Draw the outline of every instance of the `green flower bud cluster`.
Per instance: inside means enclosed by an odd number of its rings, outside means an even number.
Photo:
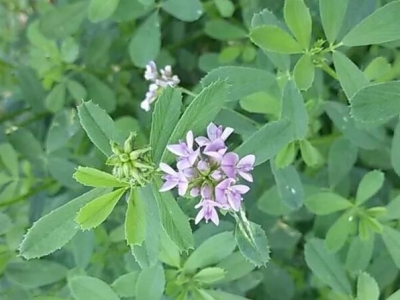
[[[134,141],[137,135],[136,133],[131,133],[124,143],[123,147],[114,142],[111,142],[111,146],[113,154],[108,158],[106,164],[114,167],[112,171],[113,175],[122,180],[127,181],[133,186],[145,186],[152,178],[153,174],[156,169],[151,160],[150,153],[151,148],[149,147],[138,149],[134,149]]]

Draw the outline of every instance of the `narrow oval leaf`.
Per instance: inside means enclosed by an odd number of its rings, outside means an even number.
[[[89,167],[83,167],[79,166],[75,173],[73,174],[73,178],[80,183],[87,186],[94,187],[128,187],[129,183],[120,180],[114,176],[108,173]]]
[[[136,291],[136,284],[139,273],[139,271],[135,271],[122,275],[119,277],[113,282],[111,286],[116,293],[121,297],[135,297]]]
[[[111,213],[115,206],[126,190],[125,188],[121,188],[109,193],[101,196],[93,200],[80,209],[77,215],[75,220],[80,226],[82,230],[92,229],[100,225]]]
[[[399,231],[388,226],[384,226],[384,229],[382,235],[383,240],[386,247],[393,261],[397,267],[398,268],[400,268],[400,233]]]
[[[356,205],[360,205],[369,199],[378,192],[378,191],[382,186],[384,182],[385,178],[383,173],[381,171],[373,170],[366,174],[362,179],[358,187],[356,197]]]
[[[285,0],[284,9],[284,16],[285,22],[303,49],[309,49],[310,45],[312,26],[312,22],[310,12],[308,8],[305,4],[303,0]]]
[[[89,4],[88,11],[88,17],[91,22],[96,23],[104,20],[107,19],[112,16],[114,12],[117,8],[120,0],[91,0]]]
[[[352,239],[347,255],[346,263],[345,265],[347,270],[351,273],[356,274],[362,271],[366,270],[372,258],[374,248],[374,244],[375,240],[373,236],[366,240],[362,240],[358,235]]]
[[[391,150],[391,161],[394,171],[398,174],[396,175],[400,176],[400,122],[398,122],[393,135]]]
[[[343,22],[346,12],[349,0],[338,0],[334,1],[330,0],[319,0],[319,6],[321,19],[323,28],[328,41],[332,44],[336,39],[342,26]]]
[[[130,194],[128,201],[128,204],[125,221],[125,237],[128,245],[141,245],[145,239],[146,233],[146,212],[142,197],[138,197],[137,193],[135,189],[131,189]]]
[[[203,13],[202,3],[198,0],[169,0],[162,2],[161,7],[163,10],[180,20],[190,22],[194,21],[200,18]]]
[[[378,300],[380,292],[379,287],[375,279],[368,274],[364,272],[359,275],[357,283],[357,299],[368,300]]]
[[[298,88],[301,90],[307,90],[311,87],[314,80],[315,72],[315,68],[313,63],[311,57],[307,55],[303,55],[298,61],[295,66],[294,69],[293,73],[294,79]]]
[[[60,83],[53,87],[53,88],[50,92],[45,99],[45,104],[47,109],[52,112],[54,113],[60,111],[63,107],[65,101],[66,91],[66,87],[64,83]]]
[[[301,155],[306,165],[310,167],[315,167],[313,168],[320,166],[323,162],[324,160],[318,149],[313,146],[308,140],[301,140],[299,144],[300,144],[300,149]]]
[[[207,284],[211,284],[215,282],[217,282],[221,280],[225,277],[225,273],[226,273],[224,269],[217,267],[211,267],[200,270],[193,278],[193,279],[199,282]]]
[[[356,225],[352,216],[354,212],[350,211],[347,211],[330,227],[327,233],[325,240],[325,246],[328,250],[332,252],[336,252],[341,249],[344,245],[348,237],[352,230]]]
[[[72,294],[76,300],[87,300],[91,299],[102,300],[121,300],[118,296],[111,288],[108,284],[101,280],[97,278],[86,276],[75,276],[70,279],[68,284]]]
[[[247,33],[245,29],[241,26],[235,24],[235,23],[222,19],[214,19],[206,22],[204,30],[205,34],[212,38],[217,40],[224,41],[234,40],[246,38]]]
[[[85,74],[84,78],[86,85],[88,94],[90,98],[94,103],[99,105],[103,109],[107,112],[113,112],[116,107],[116,97],[115,93],[108,85],[98,78],[89,74]]]
[[[136,286],[136,298],[134,299],[141,300],[147,300],[151,299],[157,300],[161,299],[164,291],[165,281],[164,269],[160,265],[156,265],[156,266],[142,270],[137,279]]]
[[[306,207],[312,212],[318,215],[326,215],[352,207],[352,203],[346,199],[336,194],[328,192],[321,192],[313,195],[305,199],[305,203]]]

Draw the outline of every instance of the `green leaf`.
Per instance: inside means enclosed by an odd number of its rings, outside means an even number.
[[[308,209],[312,212],[318,215],[326,215],[352,207],[352,203],[346,199],[336,194],[328,192],[321,192],[312,195],[305,200],[305,204]]]
[[[161,245],[159,254],[158,258],[164,263],[170,266],[172,266],[179,269],[181,266],[181,259],[179,250],[175,243],[171,240],[164,230],[163,230],[160,237]]]
[[[79,166],[75,173],[74,172],[73,178],[80,183],[86,186],[95,187],[128,187],[129,183],[120,180],[114,176],[108,173],[89,167],[85,167]]]
[[[335,51],[333,54],[333,59],[336,71],[341,85],[348,99],[350,99],[360,90],[365,87],[369,84],[368,80],[363,73],[348,57],[343,54],[339,52]]]
[[[308,129],[308,116],[302,95],[297,88],[292,80],[289,80],[286,85],[283,93],[282,104],[281,118],[290,120],[291,122],[293,133],[294,138],[299,140],[304,139],[307,133]]]
[[[293,141],[293,132],[292,128],[291,123],[288,119],[284,118],[277,121],[271,122],[266,124],[242,143],[235,151],[240,156],[244,156],[250,154],[254,154],[256,157],[255,165],[258,165],[270,159],[276,155],[279,151],[289,143]],[[265,143],[266,140],[269,143]]]
[[[76,217],[76,221],[80,226],[82,230],[92,229],[98,226],[105,221],[112,211],[126,190],[125,188],[121,188],[109,193],[101,196],[93,200],[80,209]]]
[[[358,187],[356,197],[356,205],[360,205],[369,199],[378,192],[379,189],[383,186],[384,180],[384,175],[385,174],[380,171],[374,170],[366,174],[362,179]]]
[[[128,204],[125,221],[125,237],[128,245],[141,245],[145,239],[146,233],[146,212],[142,197],[139,197],[135,189],[131,189],[130,194],[128,200]]]
[[[202,90],[189,105],[178,122],[169,139],[167,144],[173,144],[185,137],[186,133],[191,129],[195,135],[202,132],[210,122],[214,120],[214,119],[222,108],[226,98],[227,83],[221,81],[217,81]],[[161,160],[161,161],[167,163],[172,160],[172,156],[165,148]]]
[[[226,273],[224,269],[217,267],[210,267],[200,270],[198,273],[194,275],[193,279],[201,283],[207,284],[211,284],[215,282],[217,282],[221,280],[225,277],[225,273]]]
[[[397,291],[389,296],[386,300],[400,300],[400,290],[397,290]]]
[[[349,0],[339,0],[335,1],[327,0],[319,0],[319,6],[321,19],[323,28],[328,41],[332,44],[336,39],[342,26],[346,12]]]
[[[357,160],[358,152],[358,148],[352,144],[346,138],[340,137],[333,142],[329,150],[328,159],[328,168],[329,182],[331,187],[334,187],[344,180],[350,172],[355,164]]]
[[[79,44],[71,37],[64,39],[61,45],[61,54],[63,61],[68,63],[72,63],[78,58],[79,54]]]
[[[122,275],[119,277],[113,282],[111,286],[116,293],[121,297],[135,297],[136,291],[136,283],[138,278],[139,272],[140,271],[134,271],[129,273]]]
[[[140,300],[147,300],[151,299],[157,300],[161,299],[164,291],[165,281],[164,269],[160,265],[156,265],[156,266],[142,270],[137,279],[136,286],[136,295],[135,299]]]
[[[320,166],[323,162],[323,158],[318,149],[313,146],[308,140],[301,140],[299,144],[300,144],[300,149],[301,155],[306,165],[310,167],[316,167]]]
[[[43,217],[33,224],[33,226],[29,229],[22,242],[19,249],[20,253],[24,258],[28,259],[41,257],[49,254],[63,247],[76,233],[80,229],[76,226],[75,219],[78,210],[95,198],[106,193],[107,189],[94,189],[78,197],[66,204],[56,209]]]
[[[12,226],[12,221],[10,217],[4,213],[0,213],[0,235],[7,233]]]
[[[398,174],[396,175],[400,176],[400,122],[398,122],[395,128],[393,137],[392,141],[391,152],[391,161],[394,171]]]
[[[187,217],[182,211],[172,194],[168,192],[160,193],[159,188],[160,184],[156,185],[153,185],[153,192],[157,202],[159,209],[161,218],[161,222],[166,232],[171,239],[178,247],[180,252],[189,250],[189,249],[193,248],[194,241],[191,228]]]
[[[387,220],[391,220],[400,219],[400,195],[399,195],[388,203],[387,207],[386,205],[387,214],[384,219]]]
[[[228,85],[227,88],[227,101],[235,101],[249,95],[263,91],[268,92],[277,86],[276,76],[269,72],[259,69],[245,67],[227,66],[214,69],[205,76],[201,81],[203,86],[204,87],[208,86],[218,80],[225,80]]]
[[[109,285],[103,281],[97,278],[86,276],[75,276],[70,278],[68,284],[72,294],[76,300],[87,300],[91,299],[102,300],[118,300],[120,299],[117,294],[113,291]]]
[[[264,25],[252,29],[249,36],[252,42],[264,50],[273,52],[289,54],[294,54],[301,53],[302,49],[300,45],[295,41],[293,37],[284,30],[276,26]]]
[[[285,0],[284,9],[284,18],[286,23],[293,34],[303,49],[309,49],[310,45],[312,26],[312,22],[310,12],[308,8],[305,4],[303,0]]]
[[[294,79],[298,88],[301,90],[307,90],[311,87],[314,80],[315,72],[315,68],[313,63],[311,57],[307,55],[303,55],[298,61],[295,66],[293,72]],[[293,0],[296,1],[298,0]]]
[[[212,38],[217,39],[215,40],[225,41],[241,39],[246,38],[247,34],[243,27],[239,26],[228,21],[223,19],[217,19],[211,20],[206,22],[204,30],[205,34]]]
[[[297,153],[296,144],[293,142],[285,146],[277,155],[275,159],[275,163],[277,168],[284,168],[292,164],[295,158]]]
[[[95,237],[93,231],[78,231],[76,235],[72,239],[70,243],[75,264],[79,268],[86,269],[90,263],[94,251],[94,247]]]
[[[368,123],[380,123],[385,122],[396,116],[398,116],[400,112],[400,81],[393,81],[391,82],[370,85],[358,91],[351,100],[351,115],[358,121]]]
[[[337,221],[330,227],[326,235],[325,241],[325,245],[326,249],[332,252],[336,252],[341,249],[344,245],[348,237],[352,230],[356,225],[354,221],[353,215],[353,211],[348,211],[344,213],[339,217]]]
[[[249,300],[249,298],[247,298],[234,294],[229,293],[221,290],[207,290],[207,293],[213,297],[213,300]]]
[[[161,3],[161,8],[168,13],[178,19],[182,21],[191,22],[196,20],[200,18],[203,12],[202,3],[198,0],[168,0]]]
[[[47,159],[48,170],[52,177],[58,181],[61,185],[75,189],[79,187],[79,185],[72,177],[77,167],[76,164],[64,158],[55,156],[56,155],[50,155]]]
[[[373,59],[364,70],[364,74],[368,80],[377,80],[384,76],[388,73],[391,72],[392,67],[390,63],[388,61],[386,57],[380,56]]]
[[[122,142],[119,138],[119,136],[113,121],[109,115],[102,109],[91,101],[85,102],[78,106],[78,113],[80,120],[82,126],[86,132],[88,136],[95,146],[104,153],[108,158],[112,153],[110,143],[110,141]]]
[[[247,221],[248,222],[238,223],[235,229],[235,236],[236,242],[240,251],[246,259],[256,266],[259,267],[267,264],[270,259],[270,254],[269,243],[266,235],[264,231],[261,226],[255,223]]]
[[[144,67],[151,61],[155,60],[159,53],[161,45],[161,37],[160,24],[158,14],[158,12],[154,12],[143,22],[135,32],[129,44],[129,53],[132,61],[136,66],[140,67]],[[147,47],[143,47],[144,44]]]
[[[88,94],[90,98],[96,104],[97,104],[107,112],[113,112],[116,107],[116,96],[113,90],[106,84],[95,76],[89,74],[85,74],[84,78],[86,85]]]
[[[279,193],[276,185],[274,185],[263,193],[258,200],[258,208],[262,211],[268,214],[273,215],[281,216],[289,214],[292,210],[289,208],[287,204],[283,202]]]
[[[382,238],[387,249],[393,261],[397,267],[398,268],[400,268],[400,233],[399,231],[388,226],[384,226],[384,229],[382,234]]]
[[[66,85],[69,92],[74,99],[74,100],[78,100],[82,101],[86,98],[87,94],[87,92],[85,88],[82,84],[77,81],[69,79],[68,81],[67,79]]]
[[[398,30],[400,26],[400,21],[398,17],[400,13],[400,2],[394,1],[378,9],[363,20],[348,33],[343,39],[343,44],[347,46],[358,46],[376,44],[380,44],[400,39],[400,31]]]
[[[368,274],[364,272],[365,273],[361,273],[358,277],[357,286],[357,299],[362,300],[377,300],[379,299],[379,295],[380,293],[378,285],[374,278],[372,277]]]
[[[18,178],[19,176],[19,166],[18,155],[14,148],[9,144],[8,143],[6,144],[1,144],[0,147],[0,158],[4,165],[8,170],[9,174],[11,174],[13,178]]]
[[[217,266],[217,267],[221,268],[226,271],[225,277],[219,282],[221,283],[232,282],[245,276],[255,269],[254,264],[248,261],[243,255],[240,251],[236,251],[229,256],[222,260]]]
[[[331,287],[334,291],[351,296],[352,292],[350,282],[339,260],[335,255],[330,253],[325,249],[323,241],[319,239],[314,238],[307,241],[305,245],[305,259],[308,266],[317,277],[324,283]]]
[[[235,240],[232,232],[225,232],[218,234],[211,237],[204,242],[189,256],[184,265],[184,270],[191,272],[195,271],[196,269],[206,267],[215,264],[219,262],[231,254],[234,250],[236,246]]]
[[[232,16],[235,10],[235,6],[231,0],[214,0],[216,6],[221,16],[225,18],[228,18]]]
[[[168,87],[169,88],[164,89],[161,95],[156,102],[152,118],[152,123],[150,137],[150,145],[152,149],[152,158],[155,164],[159,164],[162,155],[167,145],[168,140],[174,129],[179,119],[182,102],[182,95],[179,90]]]
[[[367,269],[372,257],[374,248],[374,242],[375,240],[373,236],[366,240],[362,240],[358,235],[352,239],[347,255],[346,264],[345,263],[346,269],[354,274],[356,274]]]
[[[96,23],[107,19],[112,16],[115,11],[117,8],[120,0],[90,0],[89,6],[88,9],[88,17],[91,22]]]
[[[59,281],[65,278],[67,274],[68,269],[64,266],[55,262],[46,260],[36,260],[32,261],[28,261],[12,262],[7,265],[5,273],[6,276],[9,281],[23,287],[28,288],[36,288],[54,283]]]
[[[117,22],[125,22],[134,20],[139,18],[145,15],[154,8],[152,3],[149,5],[144,5],[138,0],[120,0],[117,8],[112,17],[112,19],[116,21]]]
[[[23,98],[32,108],[35,112],[42,111],[44,107],[43,99],[45,98],[45,92],[42,85],[37,76],[35,71],[31,67],[20,66],[17,70],[16,76],[22,93]]]
[[[78,31],[86,17],[87,9],[87,1],[79,1],[72,4],[63,5],[50,10],[41,17],[39,23],[39,27],[42,33],[49,38],[54,39],[63,39],[70,36]]]

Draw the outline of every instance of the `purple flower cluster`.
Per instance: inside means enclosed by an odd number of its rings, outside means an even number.
[[[220,224],[217,209],[239,211],[241,207],[241,203],[243,199],[242,195],[249,191],[249,187],[238,183],[239,179],[242,178],[248,182],[252,182],[253,178],[250,172],[254,169],[255,155],[248,155],[240,159],[238,155],[233,152],[229,152],[225,142],[232,133],[234,129],[228,127],[224,129],[220,126],[210,123],[207,128],[207,137],[202,136],[194,138],[192,130],[186,134],[186,141],[181,141],[177,144],[167,146],[168,150],[177,156],[177,170],[164,163],[160,163],[160,168],[165,174],[163,175],[164,183],[160,190],[162,192],[170,190],[177,187],[179,195],[183,196],[189,191],[190,196],[195,197],[200,196],[201,200],[194,208],[200,209],[196,217],[195,222],[197,224],[204,218],[207,223],[210,219],[216,225]]]
[[[160,69],[160,72],[158,72],[155,62],[152,61],[146,65],[146,70],[144,76],[145,80],[152,82],[149,86],[149,89],[144,100],[141,103],[141,108],[146,111],[150,111],[150,105],[157,99],[160,89],[164,88],[168,86],[175,87],[179,84],[180,80],[178,76],[173,74],[171,66],[167,65],[164,69]]]

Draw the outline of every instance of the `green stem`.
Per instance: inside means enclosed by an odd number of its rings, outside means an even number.
[[[29,111],[30,108],[28,107],[24,107],[4,116],[4,117],[0,119],[0,124],[12,119],[21,115],[25,112]]]
[[[193,97],[197,97],[197,94],[196,94],[185,88],[181,87],[179,88],[183,91],[182,92],[188,95]]]
[[[338,80],[338,77],[335,71],[325,62],[321,62],[319,66],[319,67],[332,77],[336,80]]]

